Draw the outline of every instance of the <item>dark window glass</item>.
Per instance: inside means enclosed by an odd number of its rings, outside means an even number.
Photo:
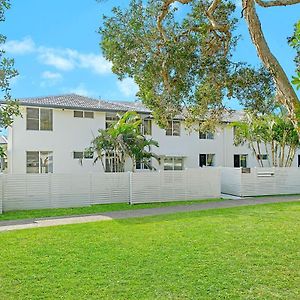
[[[94,112],[90,112],[86,111],[84,112],[84,116],[85,118],[89,118],[93,119],[94,117]]]
[[[206,166],[206,154],[200,154],[199,157],[199,166],[201,167]]]
[[[73,158],[76,159],[83,159],[83,152],[75,151],[73,153]]]
[[[51,109],[40,109],[40,130],[48,131],[52,131],[53,129],[53,110]]]
[[[27,129],[28,130],[39,130],[39,109],[37,108],[27,108],[26,111]]]
[[[74,117],[79,118],[83,118],[83,111],[74,111]]]
[[[241,166],[240,163],[240,155],[234,155],[234,166],[235,168],[239,168]]]
[[[37,151],[28,151],[26,154],[26,164],[27,168],[26,172],[29,173],[39,173],[39,152]]]

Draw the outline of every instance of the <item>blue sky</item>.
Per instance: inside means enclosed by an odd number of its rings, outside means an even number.
[[[99,45],[100,37],[97,31],[102,19],[103,14],[109,14],[113,6],[118,5],[127,6],[129,1],[105,0],[98,4],[95,0],[30,0],[22,1],[12,0],[12,6],[6,15],[6,21],[2,25],[2,31],[7,37],[7,43],[6,48],[8,55],[15,58],[15,65],[21,75],[12,81],[12,93],[15,98],[75,93],[108,100],[134,100],[137,88],[131,80],[120,82],[110,69],[110,63],[103,58]],[[267,39],[272,50],[283,66],[289,77],[293,76],[294,70],[293,58],[295,53],[286,43],[287,36],[292,33],[293,25],[300,17],[300,6],[264,9],[258,9]],[[244,20],[240,19],[238,33],[242,34],[242,39],[239,44],[235,58],[255,65],[259,64],[254,47],[251,43]],[[238,9],[237,16],[240,16],[240,3],[237,1]]]

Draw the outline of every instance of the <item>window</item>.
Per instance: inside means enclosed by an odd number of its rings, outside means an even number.
[[[124,168],[121,164],[118,157],[114,152],[109,152],[111,153],[106,153],[105,160],[105,172],[124,172]]]
[[[215,164],[215,154],[199,154],[199,165],[200,167],[207,166],[214,166]]]
[[[73,159],[93,159],[94,155],[94,153],[89,151],[84,151],[86,152],[80,151],[74,151],[73,154]]]
[[[74,111],[74,117],[79,118],[83,118],[83,111]]]
[[[300,167],[300,155],[298,155],[298,167]]]
[[[210,140],[214,139],[214,134],[210,132],[205,133],[203,132],[199,132],[199,139],[212,139]]]
[[[164,170],[183,170],[183,158],[171,157],[166,157],[164,160]]]
[[[149,170],[151,165],[151,160],[150,158],[147,162],[147,163],[139,161],[136,162],[136,169],[139,170]]]
[[[27,173],[34,173],[38,174],[45,173],[53,173],[53,152],[45,151],[30,151],[26,152],[26,159]]]
[[[241,168],[239,167],[246,168],[247,168],[247,156],[249,155],[245,154],[237,154],[235,155],[234,156],[234,167],[237,168]]]
[[[268,160],[268,155],[266,154],[258,154],[257,157],[258,160]]]
[[[75,112],[74,110],[74,117],[77,118],[88,118],[93,119],[94,117],[94,112],[88,111],[80,111],[76,110]]]
[[[166,135],[169,136],[180,136],[180,121],[176,120],[171,120],[173,121],[168,121],[168,124],[166,130]]]
[[[53,129],[53,111],[52,109],[32,108],[27,108],[26,111],[26,118],[27,124],[26,126],[27,130],[31,130],[52,131]]]
[[[152,135],[152,120],[150,119],[143,119],[141,125],[141,134],[146,135]]]
[[[48,131],[52,131],[53,127],[52,129],[53,119],[53,115],[52,110],[48,109],[40,109],[40,130]]]
[[[84,118],[88,118],[93,119],[94,117],[94,112],[86,111],[84,113]]]
[[[113,124],[119,120],[119,119],[116,114],[106,114],[106,129],[110,127]]]

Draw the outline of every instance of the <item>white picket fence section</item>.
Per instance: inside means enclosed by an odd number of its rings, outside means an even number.
[[[250,196],[271,195],[300,194],[300,168],[254,168],[248,169],[249,173],[243,173],[242,169],[236,168],[221,168],[221,187],[222,193],[225,193],[240,196]]]
[[[221,188],[220,181],[220,169],[206,168],[200,169],[179,171],[126,173],[101,173],[84,175],[68,174],[6,174],[0,175],[0,212],[5,211],[50,208],[61,208],[87,206],[95,204],[114,203],[135,203],[158,202],[219,197]]]
[[[220,169],[216,168],[203,168],[201,169],[188,169],[184,171],[168,171],[160,172],[138,173],[132,173],[131,178],[132,185],[131,194],[131,203],[144,203],[157,202],[180,201],[197,199],[214,198],[220,197],[221,192],[220,177]]]

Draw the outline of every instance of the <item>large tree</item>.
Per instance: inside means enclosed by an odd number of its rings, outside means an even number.
[[[5,56],[5,52],[1,47],[0,50],[0,87],[4,100],[0,107],[0,128],[5,128],[11,125],[13,121],[13,117],[19,114],[19,109],[17,101],[12,100],[10,92],[10,87],[9,83],[12,78],[18,75],[18,73],[14,67],[14,60],[10,59]],[[5,22],[5,11],[10,8],[10,0],[0,0],[0,22]],[[0,34],[0,48],[2,44],[3,46],[7,38],[2,34]],[[0,156],[4,152],[0,151]]]
[[[259,19],[256,10],[256,5],[266,7],[297,4],[300,0],[276,0],[267,2],[260,0],[243,0],[243,16],[247,22],[252,41],[263,64],[264,70],[255,70],[244,64],[234,62],[231,57],[238,38],[233,35],[237,20],[232,16],[236,6],[227,0],[150,0],[146,2],[138,0],[132,0],[128,9],[113,8],[113,17],[106,18],[104,24],[100,29],[102,37],[101,44],[105,57],[113,63],[113,70],[121,79],[127,76],[134,78],[139,87],[138,95],[146,105],[153,109],[155,116],[161,120],[177,113],[184,111],[188,119],[203,118],[209,111],[210,121],[220,119],[221,113],[224,109],[224,98],[237,98],[242,101],[246,97],[251,102],[263,102],[272,98],[273,88],[269,81],[270,75],[276,88],[276,97],[286,108],[300,138],[299,114],[300,104],[291,84],[278,61],[271,52],[264,37]],[[176,17],[176,2],[189,6],[189,11],[183,19]]]
[[[1,47],[0,49],[0,87],[2,94],[4,98],[4,102],[0,106],[0,128],[6,128],[11,125],[13,121],[13,117],[20,114],[19,109],[18,103],[11,98],[10,89],[9,83],[12,78],[18,75],[18,72],[14,68],[14,60],[10,59],[5,56],[5,52]],[[5,22],[5,11],[10,8],[10,0],[0,0],[0,22]],[[0,146],[0,159],[4,159],[6,157],[6,153],[5,149]],[[6,37],[0,33],[0,47],[6,42]]]

